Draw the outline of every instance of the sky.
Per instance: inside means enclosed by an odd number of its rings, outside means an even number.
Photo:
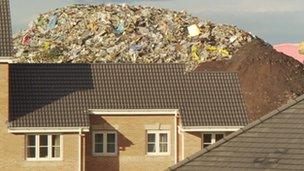
[[[198,17],[202,20],[210,20],[215,22],[235,25],[259,37],[272,44],[287,43],[285,42],[294,43],[304,41],[304,0],[111,0],[113,1],[107,0],[11,0],[12,21],[13,25],[13,31],[16,32],[27,27],[30,22],[41,13],[57,8],[76,3],[87,4],[116,3],[124,3],[132,5],[152,6],[174,10],[183,10],[193,15]]]

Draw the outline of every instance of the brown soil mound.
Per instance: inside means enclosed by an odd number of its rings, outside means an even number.
[[[278,52],[272,48],[272,46],[258,39],[249,43],[243,47],[233,56],[231,60],[223,61],[217,61],[202,63],[195,71],[234,71],[238,72],[245,101],[250,118],[254,119],[263,115],[288,102],[288,100],[297,96],[304,94],[304,65],[290,57]]]

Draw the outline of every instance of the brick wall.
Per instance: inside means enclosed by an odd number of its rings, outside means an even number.
[[[8,119],[8,99],[8,90],[9,92],[8,85],[8,66],[9,68],[8,64],[1,64],[0,62],[0,112],[1,124],[5,123]]]
[[[91,133],[87,133],[86,138],[86,170],[91,171],[101,169],[101,168],[108,171],[112,171],[143,170],[151,170],[155,171],[159,170],[163,170],[170,166],[174,164],[174,116],[102,116],[91,116],[91,132],[95,130],[113,130],[117,131],[118,139],[118,144],[119,148],[117,156],[112,157],[98,156],[93,156],[92,151],[92,138]],[[170,149],[171,153],[167,156],[146,156],[146,130],[150,128],[158,128],[171,130],[170,131],[170,143],[171,141]]]
[[[184,132],[184,158],[185,158],[201,150],[202,148],[202,134],[205,132]],[[229,136],[228,135],[233,132],[224,132],[225,136]],[[182,144],[181,140],[180,139],[180,144]],[[182,149],[180,148],[179,148],[180,150]]]
[[[201,137],[202,133],[200,132],[184,132],[184,156],[185,158],[201,150],[201,144],[202,146]]]

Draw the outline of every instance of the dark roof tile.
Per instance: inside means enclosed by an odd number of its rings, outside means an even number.
[[[179,109],[182,116],[182,124],[185,126],[243,126],[248,122],[241,93],[237,73],[215,72],[191,73],[185,73],[185,66],[181,64],[12,64],[10,67],[10,83],[11,87],[10,100],[10,127],[31,127],[88,126],[89,122],[87,114],[89,109]]]

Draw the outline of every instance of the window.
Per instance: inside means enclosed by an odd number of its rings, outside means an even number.
[[[27,135],[26,142],[27,147],[26,148],[26,156],[27,160],[46,160],[61,159],[61,146],[62,144],[60,135]]]
[[[161,155],[165,154],[165,155],[169,154],[169,131],[147,131],[147,154],[150,155]]]
[[[39,138],[39,158],[47,158],[49,154],[48,153],[48,135],[40,135]]]
[[[59,158],[60,156],[60,136],[58,135],[52,135],[52,157],[55,158]]]
[[[27,158],[35,158],[36,156],[36,136],[34,135],[28,135],[27,138]]]
[[[148,139],[147,144],[148,142],[148,147],[147,150],[148,148],[148,153],[156,153],[156,134],[154,133],[148,133]]]
[[[214,143],[222,139],[223,137],[224,139],[224,134],[222,133],[205,133],[207,134],[203,134],[202,138],[203,140],[203,144],[202,142],[203,148],[205,148]]]
[[[207,147],[212,144],[212,134],[203,134],[203,148]]]
[[[93,135],[93,154],[96,155],[116,155],[117,151],[117,133],[115,132],[106,131],[103,131],[99,132],[94,132]]]

